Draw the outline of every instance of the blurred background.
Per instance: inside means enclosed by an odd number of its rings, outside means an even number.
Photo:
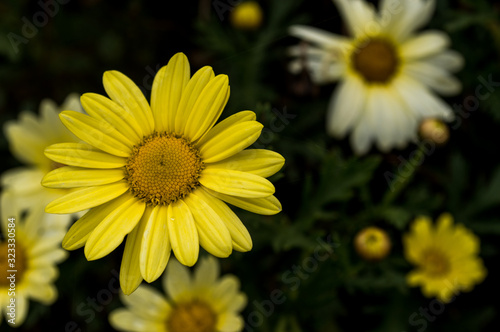
[[[223,272],[237,275],[250,301],[242,314],[249,326],[248,331],[278,332],[395,331],[497,331],[500,325],[498,300],[500,219],[500,84],[491,86],[490,95],[478,103],[477,110],[459,115],[460,124],[450,124],[450,141],[425,156],[413,175],[399,192],[391,191],[386,172],[395,174],[411,157],[417,146],[384,154],[374,149],[367,155],[355,158],[347,140],[337,140],[326,136],[325,121],[327,105],[336,84],[314,86],[306,72],[295,75],[289,73],[287,47],[299,43],[286,32],[291,24],[305,24],[337,33],[345,31],[340,15],[331,0],[258,0],[263,17],[249,26],[231,18],[240,1],[222,0],[164,2],[127,0],[120,1],[76,0],[45,1],[1,0],[0,5],[0,124],[16,118],[21,110],[37,111],[41,100],[48,97],[60,105],[68,94],[91,92],[103,94],[102,75],[105,70],[119,70],[132,79],[149,98],[154,75],[176,52],[184,52],[190,61],[192,73],[206,65],[212,66],[216,74],[229,74],[232,95],[222,117],[244,110],[253,110],[266,128],[254,147],[271,149],[282,154],[287,160],[283,170],[272,178],[284,211],[273,217],[260,216],[234,208],[252,235],[255,249],[248,253],[235,253],[221,261]],[[420,289],[407,287],[405,276],[413,268],[403,257],[402,237],[415,217],[424,214],[435,218],[443,212],[449,212],[481,239],[481,256],[488,271],[486,279],[469,293],[461,294],[436,315],[425,318],[421,310],[428,310],[432,300],[423,296]],[[123,246],[98,261],[87,262],[82,249],[71,252],[69,258],[59,265],[60,275],[56,283],[60,298],[50,307],[31,301],[28,317],[18,331],[113,331],[108,322],[108,313],[122,305],[115,291]],[[500,3],[486,0],[439,0],[435,14],[427,28],[445,31],[452,39],[452,47],[466,58],[465,68],[456,75],[465,86],[460,95],[444,100],[451,105],[461,105],[475,95],[481,78],[500,83]],[[390,255],[378,262],[367,262],[354,250],[354,237],[363,227],[375,225],[387,231],[392,244]],[[21,165],[10,152],[4,135],[0,137],[1,171]],[[410,323],[415,312],[426,323]],[[325,259],[310,259],[318,249]],[[281,299],[272,302],[277,289]],[[10,329],[3,320],[0,330]],[[39,26],[28,26],[38,19]],[[161,287],[159,279],[152,285]]]

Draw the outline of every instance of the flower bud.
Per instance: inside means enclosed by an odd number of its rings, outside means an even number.
[[[428,140],[438,145],[444,145],[449,139],[450,134],[447,125],[441,120],[433,118],[429,118],[423,120],[420,125],[419,129],[419,133],[420,137],[424,140]]]
[[[246,1],[236,6],[231,13],[230,17],[230,21],[233,27],[244,30],[254,30],[260,27],[262,23],[263,19],[263,13],[261,8],[257,2],[253,1]]]
[[[372,226],[363,229],[357,234],[354,241],[354,245],[355,249],[359,255],[363,258],[368,261],[376,261],[380,260],[384,258],[389,254],[391,247],[391,242],[389,237],[387,233],[383,230],[377,227]]]

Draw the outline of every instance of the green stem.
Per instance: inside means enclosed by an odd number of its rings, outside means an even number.
[[[382,200],[383,205],[389,205],[398,197],[401,192],[411,181],[413,177],[418,166],[414,166],[411,162],[411,160],[422,161],[424,157],[425,159],[424,152],[421,146],[416,150],[410,161],[406,161],[405,167],[398,167],[397,173],[394,179],[393,178],[393,183],[390,187],[389,191],[387,191]]]

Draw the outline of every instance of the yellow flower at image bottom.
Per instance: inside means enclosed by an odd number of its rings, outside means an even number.
[[[15,327],[22,325],[27,316],[30,299],[46,305],[52,304],[58,298],[58,292],[53,283],[57,278],[59,273],[56,264],[62,262],[69,254],[60,248],[61,239],[64,233],[58,232],[47,233],[45,224],[48,219],[41,206],[37,205],[21,218],[21,208],[16,204],[17,200],[12,193],[4,193],[1,199],[1,218],[0,222],[2,235],[0,242],[0,314],[2,313],[10,326]]]
[[[152,331],[165,332],[237,332],[242,330],[244,326],[243,318],[238,313],[246,306],[247,298],[245,294],[239,291],[239,281],[235,276],[229,275],[219,278],[219,265],[215,258],[210,257],[200,260],[192,277],[188,269],[174,260],[170,261],[162,281],[164,290],[168,293],[170,299],[167,299],[151,286],[142,285],[131,295],[121,295],[122,302],[126,305],[126,308],[117,309],[110,313],[109,319],[112,326],[120,331],[148,332]]]
[[[63,247],[72,250],[85,246],[85,254],[88,260],[94,260],[109,254],[127,237],[120,273],[120,282],[124,293],[129,294],[144,280],[151,282],[157,279],[164,270],[172,250],[181,264],[192,266],[197,262],[200,246],[217,257],[228,257],[233,250],[248,251],[252,248],[252,240],[246,228],[226,203],[258,214],[271,215],[281,211],[281,205],[274,195],[275,187],[266,178],[280,170],[284,163],[283,157],[275,152],[259,149],[243,150],[257,140],[263,128],[252,111],[241,111],[216,124],[230,96],[227,75],[215,76],[211,67],[203,67],[190,78],[190,66],[184,54],[178,53],[159,71],[154,79],[150,106],[137,86],[127,76],[115,71],[105,72],[103,79],[104,87],[111,100],[99,94],[87,93],[80,98],[87,115],[70,111],[61,112],[60,117],[65,126],[86,143],[65,143],[52,145],[45,150],[46,156],[56,162],[66,165],[51,172],[44,177],[42,185],[52,188],[77,188],[71,193],[51,202],[45,209],[50,213],[69,213],[91,209],[71,227],[63,241]]]
[[[450,302],[458,293],[469,291],[477,284],[483,281],[487,272],[483,265],[482,260],[478,257],[479,249],[479,239],[469,230],[462,225],[453,225],[453,217],[448,214],[443,214],[438,218],[437,225],[433,226],[431,220],[426,217],[418,217],[412,225],[410,233],[404,236],[403,241],[406,259],[417,268],[408,274],[407,281],[410,286],[420,286],[425,297],[436,297],[443,302]]]

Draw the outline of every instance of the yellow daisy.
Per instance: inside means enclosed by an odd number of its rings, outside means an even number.
[[[45,230],[44,223],[47,216],[43,211],[43,207],[39,204],[29,211],[27,215],[21,218],[21,209],[15,205],[16,201],[12,194],[8,193],[2,196],[1,203],[1,229],[3,236],[0,242],[0,313],[3,312],[8,324],[14,327],[21,325],[25,320],[28,310],[29,298],[49,306],[57,299],[58,293],[53,283],[58,278],[58,271],[56,264],[64,260],[67,256],[67,252],[60,248],[61,240],[64,234],[63,232],[48,234]]]
[[[412,225],[410,233],[404,236],[403,241],[406,259],[418,268],[408,274],[407,281],[410,286],[421,286],[423,294],[427,297],[435,297],[444,302],[449,302],[456,293],[472,290],[475,284],[482,282],[486,275],[486,271],[481,260],[478,256],[479,248],[479,239],[469,230],[462,225],[453,226],[453,217],[449,214],[443,214],[438,218],[437,225],[434,227],[430,218],[424,217],[417,218]]]
[[[345,20],[350,37],[340,36],[308,26],[292,26],[290,31],[292,35],[312,43],[313,47],[296,46],[291,49],[291,55],[302,57],[291,62],[291,70],[298,73],[304,66],[311,72],[312,80],[319,84],[340,81],[328,107],[327,130],[333,136],[341,138],[351,131],[350,141],[354,151],[358,154],[365,154],[374,142],[380,151],[389,151],[392,147],[404,148],[409,141],[416,140],[418,127],[422,119],[432,117],[449,121],[454,118],[452,109],[439,98],[433,92],[446,96],[457,94],[461,89],[461,83],[450,74],[463,67],[463,57],[456,52],[446,49],[450,44],[449,36],[439,31],[414,32],[429,22],[435,7],[435,0],[414,0],[410,1],[380,0],[380,12],[376,13],[372,5],[362,0],[334,0]]]
[[[128,307],[114,310],[110,313],[109,320],[112,326],[120,331],[151,332],[149,331],[166,332],[235,332],[243,330],[244,322],[239,313],[246,305],[247,301],[246,295],[239,291],[239,279],[229,274],[219,279],[219,264],[213,256],[201,260],[192,277],[188,269],[174,260],[169,262],[166,273],[162,279],[163,288],[168,295],[168,299],[151,286],[142,285],[131,295],[121,295],[121,300]]]
[[[44,175],[62,165],[47,158],[44,154],[44,149],[50,145],[66,141],[76,142],[81,141],[64,127],[58,117],[60,110],[69,109],[79,112],[83,112],[78,95],[70,94],[60,107],[48,98],[42,101],[40,107],[40,118],[28,111],[22,112],[17,121],[9,121],[4,126],[4,132],[9,144],[12,154],[20,161],[28,165],[11,169],[2,174],[1,179],[3,190],[12,193],[21,209],[28,209],[40,203],[44,208],[51,201],[70,192],[70,189],[51,189],[43,187],[40,183]],[[51,214],[46,216],[45,226],[49,229],[61,228],[66,230],[72,215],[59,215]]]
[[[71,251],[85,245],[85,254],[88,260],[94,260],[109,254],[127,237],[120,274],[122,290],[128,295],[144,280],[151,282],[159,277],[167,264],[171,250],[182,264],[192,266],[198,260],[199,246],[218,257],[228,257],[233,249],[246,252],[253,247],[248,231],[236,215],[224,202],[260,214],[269,215],[279,213],[281,205],[274,195],[274,185],[265,178],[279,171],[285,162],[279,153],[261,149],[243,150],[258,139],[263,127],[251,111],[238,112],[215,125],[230,95],[227,75],[215,76],[211,67],[203,67],[190,78],[189,62],[183,53],[178,53],[157,74],[154,80],[150,106],[139,89],[129,78],[117,71],[105,72],[103,79],[105,89],[111,99],[92,93],[84,94],[80,101],[89,115],[68,111],[61,112],[60,118],[69,129],[86,143],[66,143],[54,145],[46,149],[46,155],[54,161],[68,165],[53,171],[44,177],[42,184],[52,188],[78,188],[73,192],[50,203],[45,210],[50,213],[70,213],[92,208],[72,226],[63,241],[63,247]]]

